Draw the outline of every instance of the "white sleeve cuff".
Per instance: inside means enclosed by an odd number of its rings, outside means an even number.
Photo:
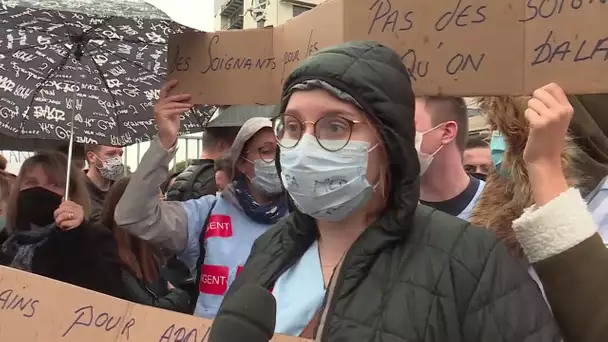
[[[540,208],[535,206],[525,209],[523,214],[517,219],[513,221],[513,228],[520,243],[529,259],[533,263],[543,260],[567,250],[575,246],[593,235],[597,229],[592,217],[587,208],[587,204],[583,199],[578,189],[571,188]]]

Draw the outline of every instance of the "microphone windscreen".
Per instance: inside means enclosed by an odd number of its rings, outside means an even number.
[[[266,289],[259,286],[249,285],[245,285],[224,301],[212,325],[208,341],[211,342],[267,342],[273,337],[276,320],[276,302],[273,295]]]

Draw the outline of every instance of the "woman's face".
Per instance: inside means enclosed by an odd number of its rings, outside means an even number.
[[[254,167],[253,162],[260,159],[268,163],[273,163],[276,156],[277,144],[273,132],[271,128],[263,128],[249,139],[244,148],[240,159],[237,163],[237,167],[241,173],[245,174],[250,180],[254,175]]]
[[[320,90],[299,91],[294,92],[291,96],[284,112],[287,115],[291,115],[306,125],[303,129],[302,135],[307,134],[315,136],[313,124],[324,117],[333,115],[338,116],[353,122],[361,122],[352,126],[352,133],[349,141],[361,141],[369,143],[369,148],[376,146],[379,142],[379,134],[369,122],[365,114],[352,104],[338,100],[327,92],[319,89]],[[379,146],[370,151],[368,156],[367,177],[370,184],[375,184],[379,181],[381,171],[385,164],[381,159],[379,151],[383,148]],[[340,153],[340,151],[332,152],[333,153]]]
[[[38,165],[33,168],[24,172],[20,185],[20,191],[21,191],[36,187],[41,187],[53,192],[62,197],[64,197],[65,193],[65,183],[61,182],[61,183],[49,177],[42,166]]]

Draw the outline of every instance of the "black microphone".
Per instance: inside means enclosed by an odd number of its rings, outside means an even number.
[[[223,303],[212,325],[209,336],[208,342],[267,342],[273,337],[276,320],[276,302],[273,295],[266,289],[260,286],[248,285],[244,285]]]

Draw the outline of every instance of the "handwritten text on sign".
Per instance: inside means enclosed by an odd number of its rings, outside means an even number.
[[[82,336],[83,330],[90,331],[90,335],[108,334],[113,337],[119,334],[125,340],[138,340],[132,336],[131,329],[135,330],[136,321],[135,317],[124,318],[121,308],[112,312],[97,308],[93,305],[85,305],[74,310],[71,315],[65,315],[65,325],[61,334],[61,338],[68,338],[72,335]],[[0,310],[5,314],[10,314],[14,317],[19,316],[26,319],[37,320],[37,309],[40,310],[45,304],[43,299],[37,299],[43,296],[33,297],[29,294],[16,288],[0,288]],[[169,321],[164,324],[165,328],[162,332],[154,341],[164,342],[175,341],[190,341],[194,342],[203,341],[209,331],[209,326],[202,330],[195,328],[186,328]]]
[[[274,104],[279,102],[282,83],[300,61],[328,46],[348,41],[375,40],[396,50],[411,74],[416,93],[422,95],[493,95],[529,93],[545,83],[556,81],[572,93],[608,92],[608,25],[578,25],[582,22],[601,22],[608,17],[608,0],[510,0],[500,1],[478,0],[452,0],[437,2],[421,0],[365,0],[359,1],[331,0],[275,28],[183,34],[170,38],[169,78],[181,80],[178,91],[191,92],[197,102],[220,104]]]
[[[131,303],[94,292],[21,271],[0,266],[0,341],[57,342],[74,342],[78,341],[97,342],[153,341],[164,342],[204,342],[208,337],[212,321],[146,306]],[[272,342],[306,342],[304,339],[276,335]]]

